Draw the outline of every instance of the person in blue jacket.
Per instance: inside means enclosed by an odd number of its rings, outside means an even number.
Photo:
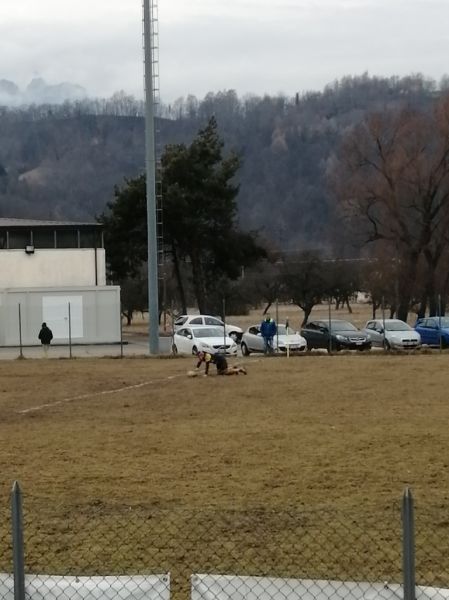
[[[262,322],[260,328],[261,334],[263,338],[264,342],[264,354],[270,354],[274,352],[273,343],[273,339],[277,332],[277,327],[275,321],[267,314],[265,318]]]

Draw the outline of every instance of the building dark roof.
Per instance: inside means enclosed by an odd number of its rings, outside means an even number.
[[[36,228],[40,227],[53,228],[58,227],[71,228],[102,227],[102,225],[96,222],[79,222],[61,221],[39,220],[14,218],[0,218],[0,228],[6,228],[10,229],[15,228]]]

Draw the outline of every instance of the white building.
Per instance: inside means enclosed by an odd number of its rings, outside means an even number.
[[[79,223],[0,218],[0,346],[16,346],[21,342],[25,345],[39,344],[37,336],[42,322],[46,322],[54,334],[53,343],[67,344],[70,339],[74,343],[112,343],[120,341],[120,289],[116,286],[106,286],[106,264],[101,225],[96,223]]]

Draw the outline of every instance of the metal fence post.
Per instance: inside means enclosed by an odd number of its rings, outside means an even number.
[[[123,334],[122,317],[122,313],[121,308],[120,306],[119,317],[120,337],[120,358],[123,358],[124,356],[123,343]]]
[[[72,342],[71,313],[71,304],[72,303],[68,302],[68,323],[69,343],[69,354],[70,360],[72,357]]]
[[[223,297],[222,302],[222,310],[223,316],[222,314],[223,326],[223,351],[225,355],[226,353],[226,304],[225,297]]]
[[[403,545],[403,578],[404,600],[415,600],[415,551],[414,528],[414,508],[413,497],[409,488],[406,488],[403,495],[402,508]]]
[[[25,600],[25,580],[23,532],[22,497],[20,487],[17,481],[15,481],[12,488],[11,497],[12,534],[13,563],[14,583],[14,600]]]
[[[21,305],[22,304],[18,303],[18,309],[19,329],[19,334],[20,358],[23,358],[23,353],[22,334],[22,329],[21,310]]]
[[[278,298],[276,298],[276,302],[275,309],[276,315],[275,319],[276,325],[276,348],[278,352],[279,346],[279,334],[278,330],[279,320],[279,305]],[[288,338],[287,340],[287,346],[288,344]]]

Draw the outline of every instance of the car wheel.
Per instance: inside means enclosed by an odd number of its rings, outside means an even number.
[[[178,350],[176,344],[173,344],[172,347],[172,351],[173,355],[177,355],[178,354]]]
[[[243,356],[249,356],[250,354],[250,352],[246,344],[246,343],[243,342],[241,345],[241,351]]]
[[[198,351],[197,347],[195,346],[193,346],[192,349],[192,355],[197,355]]]

